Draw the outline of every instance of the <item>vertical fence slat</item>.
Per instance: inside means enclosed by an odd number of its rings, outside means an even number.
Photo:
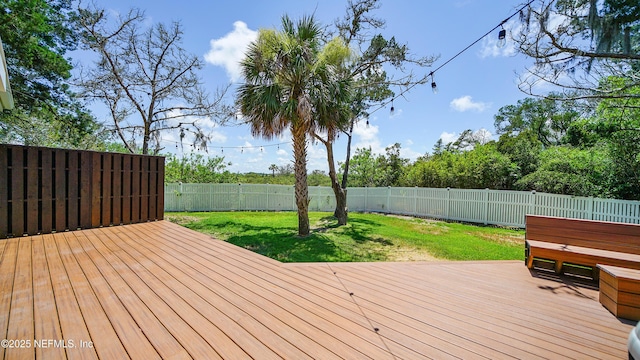
[[[132,206],[131,197],[132,193],[131,186],[131,179],[132,175],[131,171],[132,165],[132,156],[125,156],[123,159],[123,174],[122,195],[123,193],[122,202],[122,224],[131,224]]]
[[[112,186],[113,190],[112,195],[112,224],[117,225],[121,224],[121,217],[122,207],[121,203],[122,199],[122,154],[113,154],[113,173]]]
[[[158,173],[156,179],[157,179],[156,194],[157,192],[156,218],[158,220],[164,219],[165,196],[164,185],[164,174],[165,176],[164,158],[157,158],[157,167]]]
[[[141,175],[141,157],[136,156],[132,158],[133,167],[132,168],[132,209],[131,222],[136,223],[140,222],[140,207],[141,201],[140,197]]]
[[[64,231],[67,227],[67,216],[66,214],[67,210],[66,175],[67,168],[65,152],[61,151],[54,151],[55,165],[55,185],[54,190],[55,194],[53,195],[55,200],[55,230],[58,232]]]
[[[93,183],[93,154],[89,152],[80,152],[79,155],[74,154],[74,158],[77,159],[80,155],[79,162],[79,169],[79,186],[72,186],[76,189],[79,189],[79,205],[82,210],[80,213],[80,228],[92,228],[92,217],[93,213],[92,204],[93,206],[92,191],[93,187],[98,185]]]
[[[84,170],[85,168],[89,176],[91,175],[91,154],[79,151],[68,151],[67,156],[68,156],[67,187],[68,191],[67,210],[67,221],[69,230],[74,230],[81,228],[90,227],[90,222],[86,219],[91,214],[90,191],[91,182],[89,182],[89,188],[87,188],[87,182],[92,180],[85,175]]]
[[[39,220],[38,211],[39,184],[38,181],[39,155],[39,149],[28,146],[27,151],[26,186],[27,184],[26,199],[26,234],[37,234],[39,229],[38,218]]]
[[[41,152],[41,160],[42,164],[41,169],[41,173],[38,181],[41,183],[41,206],[40,210],[41,222],[41,229],[42,233],[50,233],[53,228],[53,184],[51,180],[53,178],[52,169],[52,151],[49,149],[43,149]]]
[[[24,191],[25,187],[24,178],[24,149],[20,147],[14,147],[12,150],[11,171],[12,169],[12,196],[11,201],[12,209],[11,213],[12,227],[11,235],[15,236],[22,236],[25,231],[24,217],[25,213],[24,204]]]
[[[102,176],[101,161],[101,154],[97,153],[92,154],[92,168],[91,175],[92,179],[91,198],[91,227],[99,227],[101,220],[101,187],[102,183],[101,180]]]
[[[101,226],[107,226],[111,225],[111,210],[112,200],[111,196],[112,194],[111,190],[112,168],[112,161],[113,154],[106,153],[108,154],[101,154],[102,160],[102,171],[101,176],[102,180],[101,203]]]
[[[148,220],[157,218],[156,213],[157,200],[156,196],[157,192],[157,182],[156,178],[157,174],[157,163],[156,159],[149,159],[149,167],[148,174],[149,178],[148,197],[148,213],[145,218]]]
[[[9,148],[5,145],[0,145],[0,237],[5,238],[9,233],[9,192],[10,190],[9,185],[10,181],[9,177],[8,156]]]

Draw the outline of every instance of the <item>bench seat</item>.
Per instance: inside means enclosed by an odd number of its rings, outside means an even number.
[[[530,269],[533,265],[533,258],[547,259],[556,261],[556,272],[561,272],[563,263],[587,266],[595,268],[597,264],[609,265],[640,270],[640,255],[599,249],[569,245],[539,241],[531,240],[526,240],[527,248],[529,253],[527,265]]]
[[[640,270],[640,224],[632,224],[534,215],[526,215],[526,235],[525,240],[526,264],[528,268],[538,267],[543,268],[551,267],[558,273],[571,272],[575,275],[591,277],[597,281],[599,272],[597,264],[609,265]]]

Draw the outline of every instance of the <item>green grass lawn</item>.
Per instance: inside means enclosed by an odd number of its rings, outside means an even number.
[[[303,238],[297,237],[297,214],[293,212],[210,212],[206,213],[166,213],[165,218],[194,230],[207,234],[283,262],[333,262],[378,261],[451,260],[519,260],[524,258],[524,231],[471,225],[375,214],[350,213],[348,225],[339,227],[331,214],[314,212],[309,214],[312,230],[310,236]]]

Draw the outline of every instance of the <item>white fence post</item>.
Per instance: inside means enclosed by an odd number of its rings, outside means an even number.
[[[391,211],[390,206],[390,204],[391,188],[389,185],[387,188],[387,196],[386,207],[387,211]]]
[[[487,187],[484,192],[484,214],[483,218],[484,222],[484,225],[487,225],[488,223],[489,202],[489,190]]]
[[[536,196],[535,198],[536,192],[537,191],[533,190],[530,192],[529,201],[529,205],[528,214],[535,215],[534,211],[536,202]]]
[[[449,187],[447,187],[447,200],[446,211],[446,215],[445,219],[449,220],[450,218],[450,196],[451,188]]]
[[[368,192],[368,187],[365,187],[364,190],[364,212],[367,212],[367,208]]]

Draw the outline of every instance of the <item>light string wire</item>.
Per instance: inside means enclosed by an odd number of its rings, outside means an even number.
[[[433,70],[423,77],[422,80],[418,81],[404,89],[403,89],[401,93],[395,96],[389,101],[384,102],[379,106],[369,113],[369,115],[374,113],[385,107],[396,99],[402,97],[412,89],[418,85],[424,84],[425,80],[426,81],[430,76],[434,85],[434,74],[438,71],[472,47],[483,39],[497,29],[501,27],[507,22],[515,16],[522,12],[525,8],[531,5],[535,0],[530,0],[529,2],[521,7],[507,18],[503,20],[497,25],[457,53]]]

